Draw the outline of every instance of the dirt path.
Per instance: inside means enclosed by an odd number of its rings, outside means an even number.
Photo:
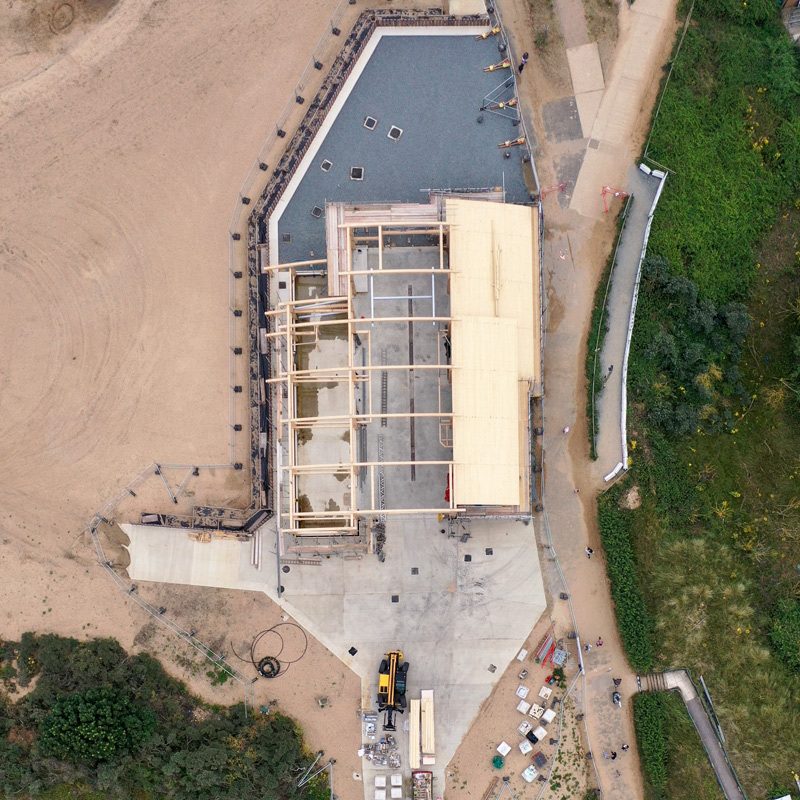
[[[544,256],[547,308],[545,359],[545,501],[555,550],[564,573],[575,614],[578,633],[593,648],[585,653],[585,716],[584,747],[591,750],[603,793],[610,798],[641,797],[643,791],[636,747],[622,752],[622,745],[635,743],[630,699],[637,687],[620,645],[596,526],[594,494],[598,487],[594,465],[588,460],[585,377],[585,349],[595,288],[614,240],[613,217],[604,215],[600,187],[607,184],[622,188],[646,134],[661,67],[668,56],[674,29],[674,2],[637,2],[631,10],[624,2],[618,7],[620,37],[602,81],[602,94],[580,109],[571,88],[587,88],[584,97],[591,97],[597,84],[579,83],[574,75],[561,96],[553,92],[552,85],[564,86],[563,74],[553,75],[565,62],[552,51],[553,41],[560,47],[584,46],[570,58],[571,64],[588,63],[584,21],[576,19],[574,1],[555,0],[555,15],[566,28],[541,51],[534,53],[532,79],[521,84],[521,92],[532,114],[538,139],[537,165],[543,187],[566,181],[567,191],[545,198],[546,234]],[[507,24],[512,17],[520,22],[527,12],[521,2],[501,2]],[[622,710],[612,704],[614,677],[621,678]],[[554,599],[553,616],[564,617],[564,603]],[[619,754],[617,760],[603,759],[603,752]],[[584,552],[587,545],[596,551],[590,560]],[[517,49],[526,49],[528,41],[515,42]]]

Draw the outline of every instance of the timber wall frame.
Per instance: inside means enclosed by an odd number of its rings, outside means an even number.
[[[276,465],[273,475],[276,502],[272,509],[278,514],[280,530],[297,536],[358,535],[358,517],[382,517],[393,514],[438,513],[454,515],[465,510],[456,508],[451,490],[449,507],[385,509],[376,504],[376,467],[381,481],[383,467],[404,466],[444,466],[448,469],[449,485],[453,485],[453,460],[359,461],[356,456],[359,427],[385,418],[438,418],[440,426],[452,428],[452,410],[442,410],[439,390],[439,410],[435,412],[408,412],[385,414],[372,408],[372,374],[379,371],[438,371],[438,381],[452,369],[438,358],[436,364],[372,364],[372,329],[379,323],[436,322],[448,324],[453,321],[450,316],[401,316],[356,318],[353,303],[356,275],[369,279],[369,296],[373,297],[375,277],[383,273],[384,238],[410,231],[438,238],[438,264],[427,268],[392,268],[385,271],[386,276],[430,274],[432,285],[437,276],[449,276],[452,272],[445,264],[445,237],[450,225],[441,221],[425,226],[418,221],[378,223],[362,220],[357,223],[341,223],[336,232],[328,232],[328,237],[338,239],[341,232],[345,234],[346,270],[339,269],[337,278],[346,278],[346,295],[297,299],[295,292],[295,280],[322,261],[317,260],[265,266],[266,275],[277,273],[285,275],[289,299],[262,313],[270,322],[265,336],[271,371],[264,379],[265,385],[278,390],[272,395],[276,417],[275,448],[284,445],[289,463]],[[350,482],[350,508],[345,510],[298,511],[298,481],[303,475],[348,473]],[[318,427],[340,428],[348,432],[350,454],[348,463],[298,465],[297,431]],[[305,417],[297,416],[296,391],[298,385],[326,381],[348,382],[348,413]],[[298,348],[316,343],[320,328],[347,327],[347,364],[314,369],[297,369],[296,358]],[[378,269],[353,270],[352,251],[365,240],[377,246]],[[368,508],[359,508],[357,502],[360,469],[368,470],[370,502]],[[355,407],[355,389],[360,382],[368,385],[368,408],[358,412]],[[360,340],[367,356],[365,365],[354,365],[356,338]],[[332,319],[318,319],[319,314],[338,316]],[[315,338],[303,341],[308,333]],[[441,353],[437,333],[437,353]]]
[[[371,36],[377,27],[465,26],[488,25],[492,23],[487,15],[456,16],[420,10],[381,9],[365,11],[358,17],[339,54],[334,61],[325,80],[313,100],[261,194],[254,204],[247,226],[248,313],[250,341],[249,369],[252,505],[274,511],[277,499],[271,478],[275,469],[274,456],[276,431],[272,422],[271,396],[263,379],[271,374],[270,355],[260,347],[260,323],[263,311],[269,310],[269,273],[261,274],[260,258],[268,258],[268,228],[266,221],[280,199]]]

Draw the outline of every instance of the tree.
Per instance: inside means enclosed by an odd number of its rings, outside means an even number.
[[[751,323],[751,319],[746,307],[740,303],[731,303],[724,306],[719,309],[719,315],[724,321],[727,327],[731,341],[735,344],[740,344],[745,338],[750,331]]]
[[[697,285],[687,278],[681,275],[677,275],[669,278],[663,285],[663,293],[668,297],[677,302],[682,307],[686,308],[694,306],[697,300],[698,293],[698,289]]]
[[[710,334],[713,329],[715,321],[716,309],[713,302],[709,300],[702,299],[688,309],[686,321],[689,329],[696,333],[700,333],[706,335]]]
[[[647,355],[659,364],[660,367],[668,371],[673,372],[678,361],[678,348],[675,338],[670,334],[665,331],[661,330],[654,337],[648,349]]]
[[[652,290],[657,287],[661,287],[670,278],[667,260],[659,256],[646,256],[642,262],[642,276],[648,288]]]
[[[59,699],[40,726],[40,745],[44,753],[68,761],[107,761],[122,753],[134,751],[151,736],[156,726],[156,718],[151,710],[132,703],[125,694],[106,688],[97,688]]]

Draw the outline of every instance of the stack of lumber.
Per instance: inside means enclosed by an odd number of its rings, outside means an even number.
[[[241,531],[223,530],[225,529],[214,532],[215,538],[224,539],[230,539],[242,541],[248,541],[250,537]]]
[[[420,739],[420,713],[421,711],[419,699],[411,699],[409,709],[409,765],[412,770],[419,769],[421,762]]]
[[[421,721],[422,759],[422,765],[434,765],[435,763],[434,709],[433,690],[421,690]]]
[[[343,213],[343,222],[361,227],[372,228],[380,224],[390,227],[394,223],[406,223],[411,222],[426,226],[433,225],[438,227],[439,217],[438,208],[432,204],[400,203],[396,204],[379,204],[345,207]]]
[[[209,532],[205,532],[193,531],[188,534],[189,539],[197,542],[206,543],[212,541],[212,534]]]
[[[338,272],[347,270],[347,254],[348,240],[347,231],[338,227],[343,222],[344,208],[342,204],[328,203],[326,207],[326,236],[328,297],[346,296],[348,292],[348,276],[340,276]]]

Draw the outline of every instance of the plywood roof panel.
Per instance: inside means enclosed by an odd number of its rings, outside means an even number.
[[[448,198],[446,205],[451,270],[451,312],[453,319],[453,478],[455,502],[459,505],[502,505],[528,508],[528,490],[527,403],[529,387],[541,386],[540,313],[538,247],[538,216],[536,208]]]
[[[516,320],[518,334],[518,377],[541,383],[538,241],[538,213],[535,207],[471,201],[462,199],[451,199],[446,202],[446,220],[451,225],[449,241],[451,268],[456,270],[451,279],[451,308],[453,317],[489,316]]]
[[[456,505],[514,505],[520,505],[519,399],[517,387],[517,355],[516,327],[513,320],[484,317],[468,317],[452,322],[453,408],[453,487]]]

